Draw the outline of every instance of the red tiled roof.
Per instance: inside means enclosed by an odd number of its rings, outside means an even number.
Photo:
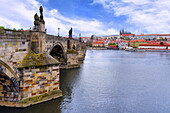
[[[104,42],[100,41],[97,41],[93,42],[93,44],[106,44]]]
[[[160,44],[162,43],[152,43],[144,44],[140,44],[139,46],[170,46],[170,45],[164,42],[163,43],[162,45]]]
[[[118,48],[114,45],[109,45],[109,47],[114,48]]]
[[[133,40],[130,42],[146,42],[146,41],[142,39],[137,39],[139,40]]]
[[[135,36],[135,34],[123,34],[120,36]]]
[[[160,34],[157,36],[170,36],[170,34]]]

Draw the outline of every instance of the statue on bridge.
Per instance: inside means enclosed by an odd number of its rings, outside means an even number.
[[[34,15],[34,30],[38,30],[39,28],[39,17],[37,13]]]
[[[71,49],[71,40],[70,40],[72,37],[72,27],[69,31],[69,37],[67,41],[67,49]]]
[[[79,35],[79,42],[81,42],[81,32]]]
[[[41,5],[39,9],[40,11],[40,22],[43,22],[44,25],[45,22],[43,18],[43,7]]]
[[[36,31],[41,31],[46,32],[45,27],[45,22],[43,18],[43,9],[41,5],[39,9],[40,11],[40,18],[37,13],[35,14],[34,19],[34,26],[33,30]]]
[[[69,38],[72,38],[72,27],[69,31]]]

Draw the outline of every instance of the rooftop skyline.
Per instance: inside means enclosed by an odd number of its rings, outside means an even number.
[[[93,34],[98,35],[108,35],[119,34],[120,29],[124,28],[126,30],[136,34],[147,33],[170,33],[170,9],[169,7],[170,1],[166,0],[118,0],[68,0],[28,0],[22,1],[24,0],[14,0],[16,1],[8,0],[0,0],[1,4],[0,9],[1,10],[0,15],[0,26],[4,26],[5,28],[9,28],[13,29],[14,28],[19,29],[21,28],[28,29],[33,26],[34,14],[39,12],[39,6],[43,5],[44,11],[44,19],[46,23],[47,33],[57,35],[58,31],[57,31],[59,26],[60,30],[60,35],[64,36],[68,35],[68,32],[71,27],[73,28],[73,35],[78,36],[80,32],[84,36],[89,36]]]

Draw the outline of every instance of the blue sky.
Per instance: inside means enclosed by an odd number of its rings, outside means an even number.
[[[0,26],[4,26],[7,28],[14,28],[18,29],[21,28],[28,29],[33,26],[34,16],[35,13],[39,13],[39,7],[41,4],[44,8],[44,13],[47,31],[50,34],[57,35],[57,28],[59,27],[61,30],[60,35],[64,36],[68,35],[68,30],[73,26],[73,35],[77,37],[80,32],[84,36],[91,36],[92,34],[99,35],[109,35],[118,34],[121,28],[123,28],[131,32],[136,34],[147,33],[170,33],[170,10],[169,3],[170,5],[170,0],[0,0],[1,5],[0,6]]]

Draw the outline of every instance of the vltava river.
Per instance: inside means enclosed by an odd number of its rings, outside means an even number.
[[[170,113],[170,53],[162,52],[132,52],[109,50],[87,50],[86,57],[82,66],[78,69],[67,70],[61,71],[61,75],[60,80],[61,87],[64,97],[57,99],[33,106],[26,108],[12,108],[0,107],[0,113],[61,113],[59,112],[66,113]]]

